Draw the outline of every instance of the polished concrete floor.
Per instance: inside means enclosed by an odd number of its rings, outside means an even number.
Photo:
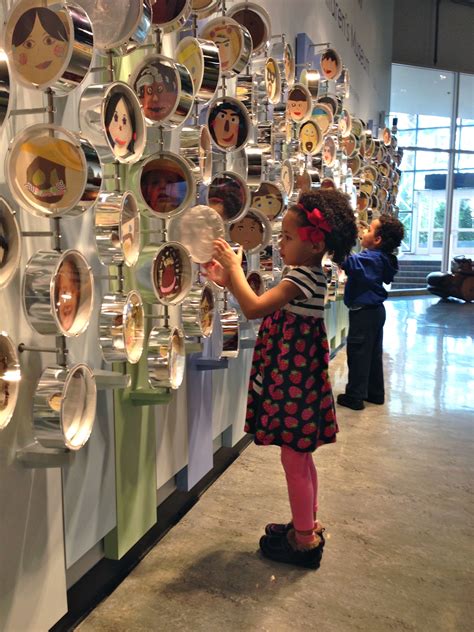
[[[385,334],[385,360],[388,400],[385,406],[369,405],[359,413],[339,407],[338,417],[341,430],[337,444],[323,447],[316,454],[320,483],[320,519],[327,525],[327,541],[320,570],[308,571],[263,560],[256,551],[264,523],[289,518],[285,485],[277,449],[251,446],[210,489],[176,527],[171,530],[133,572],[80,626],[81,632],[111,631],[260,631],[377,632],[392,631],[455,632],[474,630],[473,493],[474,305],[440,302],[435,297],[388,301]],[[331,366],[335,394],[343,390],[346,376],[345,353],[340,351]]]

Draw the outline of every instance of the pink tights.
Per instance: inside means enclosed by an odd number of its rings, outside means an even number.
[[[298,452],[286,446],[281,446],[281,461],[286,475],[290,506],[292,512],[293,524],[296,531],[312,531],[314,528],[315,519],[318,507],[317,495],[318,491],[318,486],[317,473],[311,453]]]

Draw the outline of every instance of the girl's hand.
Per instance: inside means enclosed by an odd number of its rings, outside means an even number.
[[[204,275],[219,286],[224,287],[229,284],[229,276],[228,272],[224,269],[220,263],[214,259],[208,263],[202,264],[202,268],[205,270]]]
[[[230,271],[234,267],[241,267],[242,261],[242,248],[241,246],[236,254],[229,244],[223,239],[221,238],[217,240],[214,240],[213,244],[214,248],[214,256],[224,269]]]

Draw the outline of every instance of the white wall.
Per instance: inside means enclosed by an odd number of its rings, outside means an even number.
[[[265,8],[271,16],[273,33],[285,33],[292,43],[298,32],[305,32],[314,43],[329,42],[340,54],[345,65],[350,69],[352,92],[348,108],[364,120],[372,119],[377,124],[379,111],[389,111],[390,77],[392,54],[393,10],[394,0],[260,0],[259,4]],[[362,63],[356,55],[355,40],[359,44],[368,63]]]

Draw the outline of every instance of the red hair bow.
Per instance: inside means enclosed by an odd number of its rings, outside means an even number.
[[[332,228],[319,209],[315,208],[312,211],[308,211],[303,205],[299,205],[305,212],[308,220],[312,226],[298,227],[298,235],[302,241],[309,241],[312,243],[318,243],[324,241],[326,234],[331,232]]]

